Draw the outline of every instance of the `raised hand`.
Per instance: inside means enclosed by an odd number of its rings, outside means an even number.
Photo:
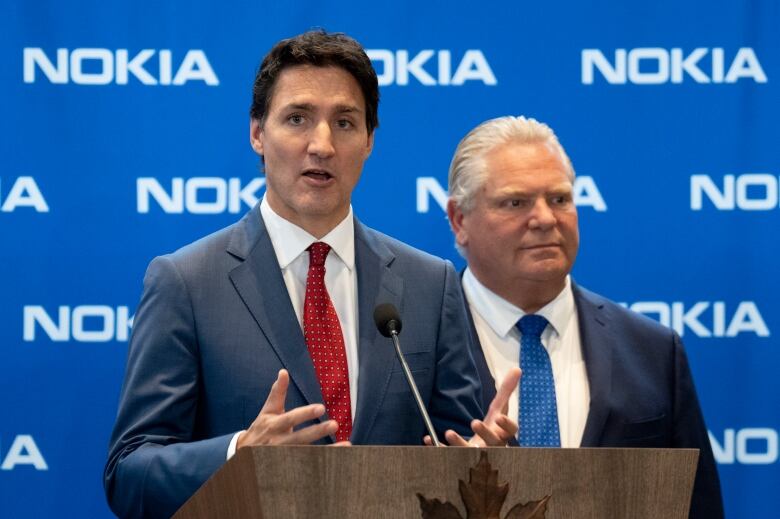
[[[521,372],[520,368],[512,368],[506,375],[489,407],[487,414],[483,420],[473,420],[470,425],[474,434],[471,439],[466,440],[456,432],[452,430],[445,431],[445,439],[450,446],[470,446],[474,447],[497,446],[506,446],[510,439],[516,436],[519,425],[507,416],[509,399],[512,393],[518,389]],[[430,439],[426,436],[425,443],[430,446]]]
[[[321,404],[312,404],[285,411],[284,405],[289,384],[289,375],[287,371],[282,369],[273,385],[264,405],[257,417],[248,429],[240,434],[237,441],[237,448],[258,445],[309,444],[336,432],[339,424],[334,420],[330,420],[305,427],[294,431],[294,427],[308,421],[315,420],[325,413],[325,406]]]

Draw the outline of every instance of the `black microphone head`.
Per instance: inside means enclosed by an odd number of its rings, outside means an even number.
[[[378,329],[383,336],[387,337],[391,337],[393,331],[399,334],[402,328],[402,324],[400,316],[395,306],[389,303],[385,303],[377,306],[374,311],[374,320]]]

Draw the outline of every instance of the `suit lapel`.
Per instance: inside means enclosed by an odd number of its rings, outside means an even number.
[[[304,337],[290,300],[276,256],[259,210],[259,204],[239,222],[232,236],[227,250],[231,254],[245,261],[228,273],[231,281],[270,345],[289,374],[291,381],[298,389],[308,403],[324,402]]]
[[[573,285],[573,290],[578,313],[582,350],[586,368],[590,391],[590,406],[581,444],[582,447],[591,447],[599,445],[605,423],[609,414],[609,402],[612,383],[612,368],[614,339],[611,334],[608,320],[604,310],[604,304],[593,294]]]
[[[351,441],[355,443],[365,443],[378,413],[390,380],[395,354],[392,342],[379,333],[373,319],[373,310],[380,303],[391,303],[402,313],[403,280],[393,272],[390,267],[395,257],[392,252],[355,218],[355,243],[356,265],[358,280],[358,344],[359,372],[356,410]]]
[[[491,404],[497,393],[495,380],[488,366],[474,322],[469,303],[464,290],[463,297],[466,305],[467,313],[466,311],[471,337],[470,346],[480,380],[481,396],[481,404],[483,415],[486,415]],[[508,442],[508,446],[519,446],[517,437],[512,437]],[[465,270],[460,273],[461,281]]]
[[[467,311],[466,311],[471,337],[471,347],[473,356],[480,380],[481,392],[482,398],[481,403],[483,415],[487,413],[490,404],[496,395],[496,385],[487,363],[475,325],[474,321],[465,291],[462,289]],[[461,280],[465,271],[463,269],[460,273]]]

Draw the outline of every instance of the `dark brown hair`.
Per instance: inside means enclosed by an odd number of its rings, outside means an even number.
[[[366,110],[366,124],[369,135],[378,125],[378,115],[379,93],[377,76],[369,58],[360,44],[344,33],[328,33],[323,30],[313,30],[277,43],[265,57],[256,75],[253,87],[253,98],[249,116],[262,122],[269,108],[275,84],[280,74],[285,68],[298,65],[311,65],[319,67],[334,66],[342,68],[351,74],[360,86],[365,100]]]

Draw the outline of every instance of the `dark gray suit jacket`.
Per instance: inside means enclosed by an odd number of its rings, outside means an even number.
[[[590,390],[590,407],[582,440],[581,447],[621,447],[690,448],[701,449],[694,487],[690,515],[691,519],[717,519],[723,517],[722,499],[716,466],[685,353],[678,334],[660,324],[624,308],[596,294],[572,284],[578,315],[582,347]],[[487,364],[469,311],[474,349],[474,356],[482,384],[483,410],[487,407],[495,395],[495,384]]]
[[[129,347],[127,369],[104,477],[106,493],[112,509],[122,517],[168,517],[225,462],[228,445],[235,432],[247,428],[256,417],[280,368],[288,369],[291,380],[286,402],[287,409],[323,401],[309,354],[258,206],[235,224],[168,255],[157,258],[149,265]],[[470,351],[466,312],[458,280],[452,264],[424,253],[367,228],[355,220],[355,243],[358,284],[358,329],[359,383],[351,442],[358,444],[422,444],[424,429],[389,340],[379,334],[373,321],[373,308],[380,303],[394,303],[403,318],[402,346],[438,433],[450,428],[467,435],[471,419],[480,417],[478,378]]]

